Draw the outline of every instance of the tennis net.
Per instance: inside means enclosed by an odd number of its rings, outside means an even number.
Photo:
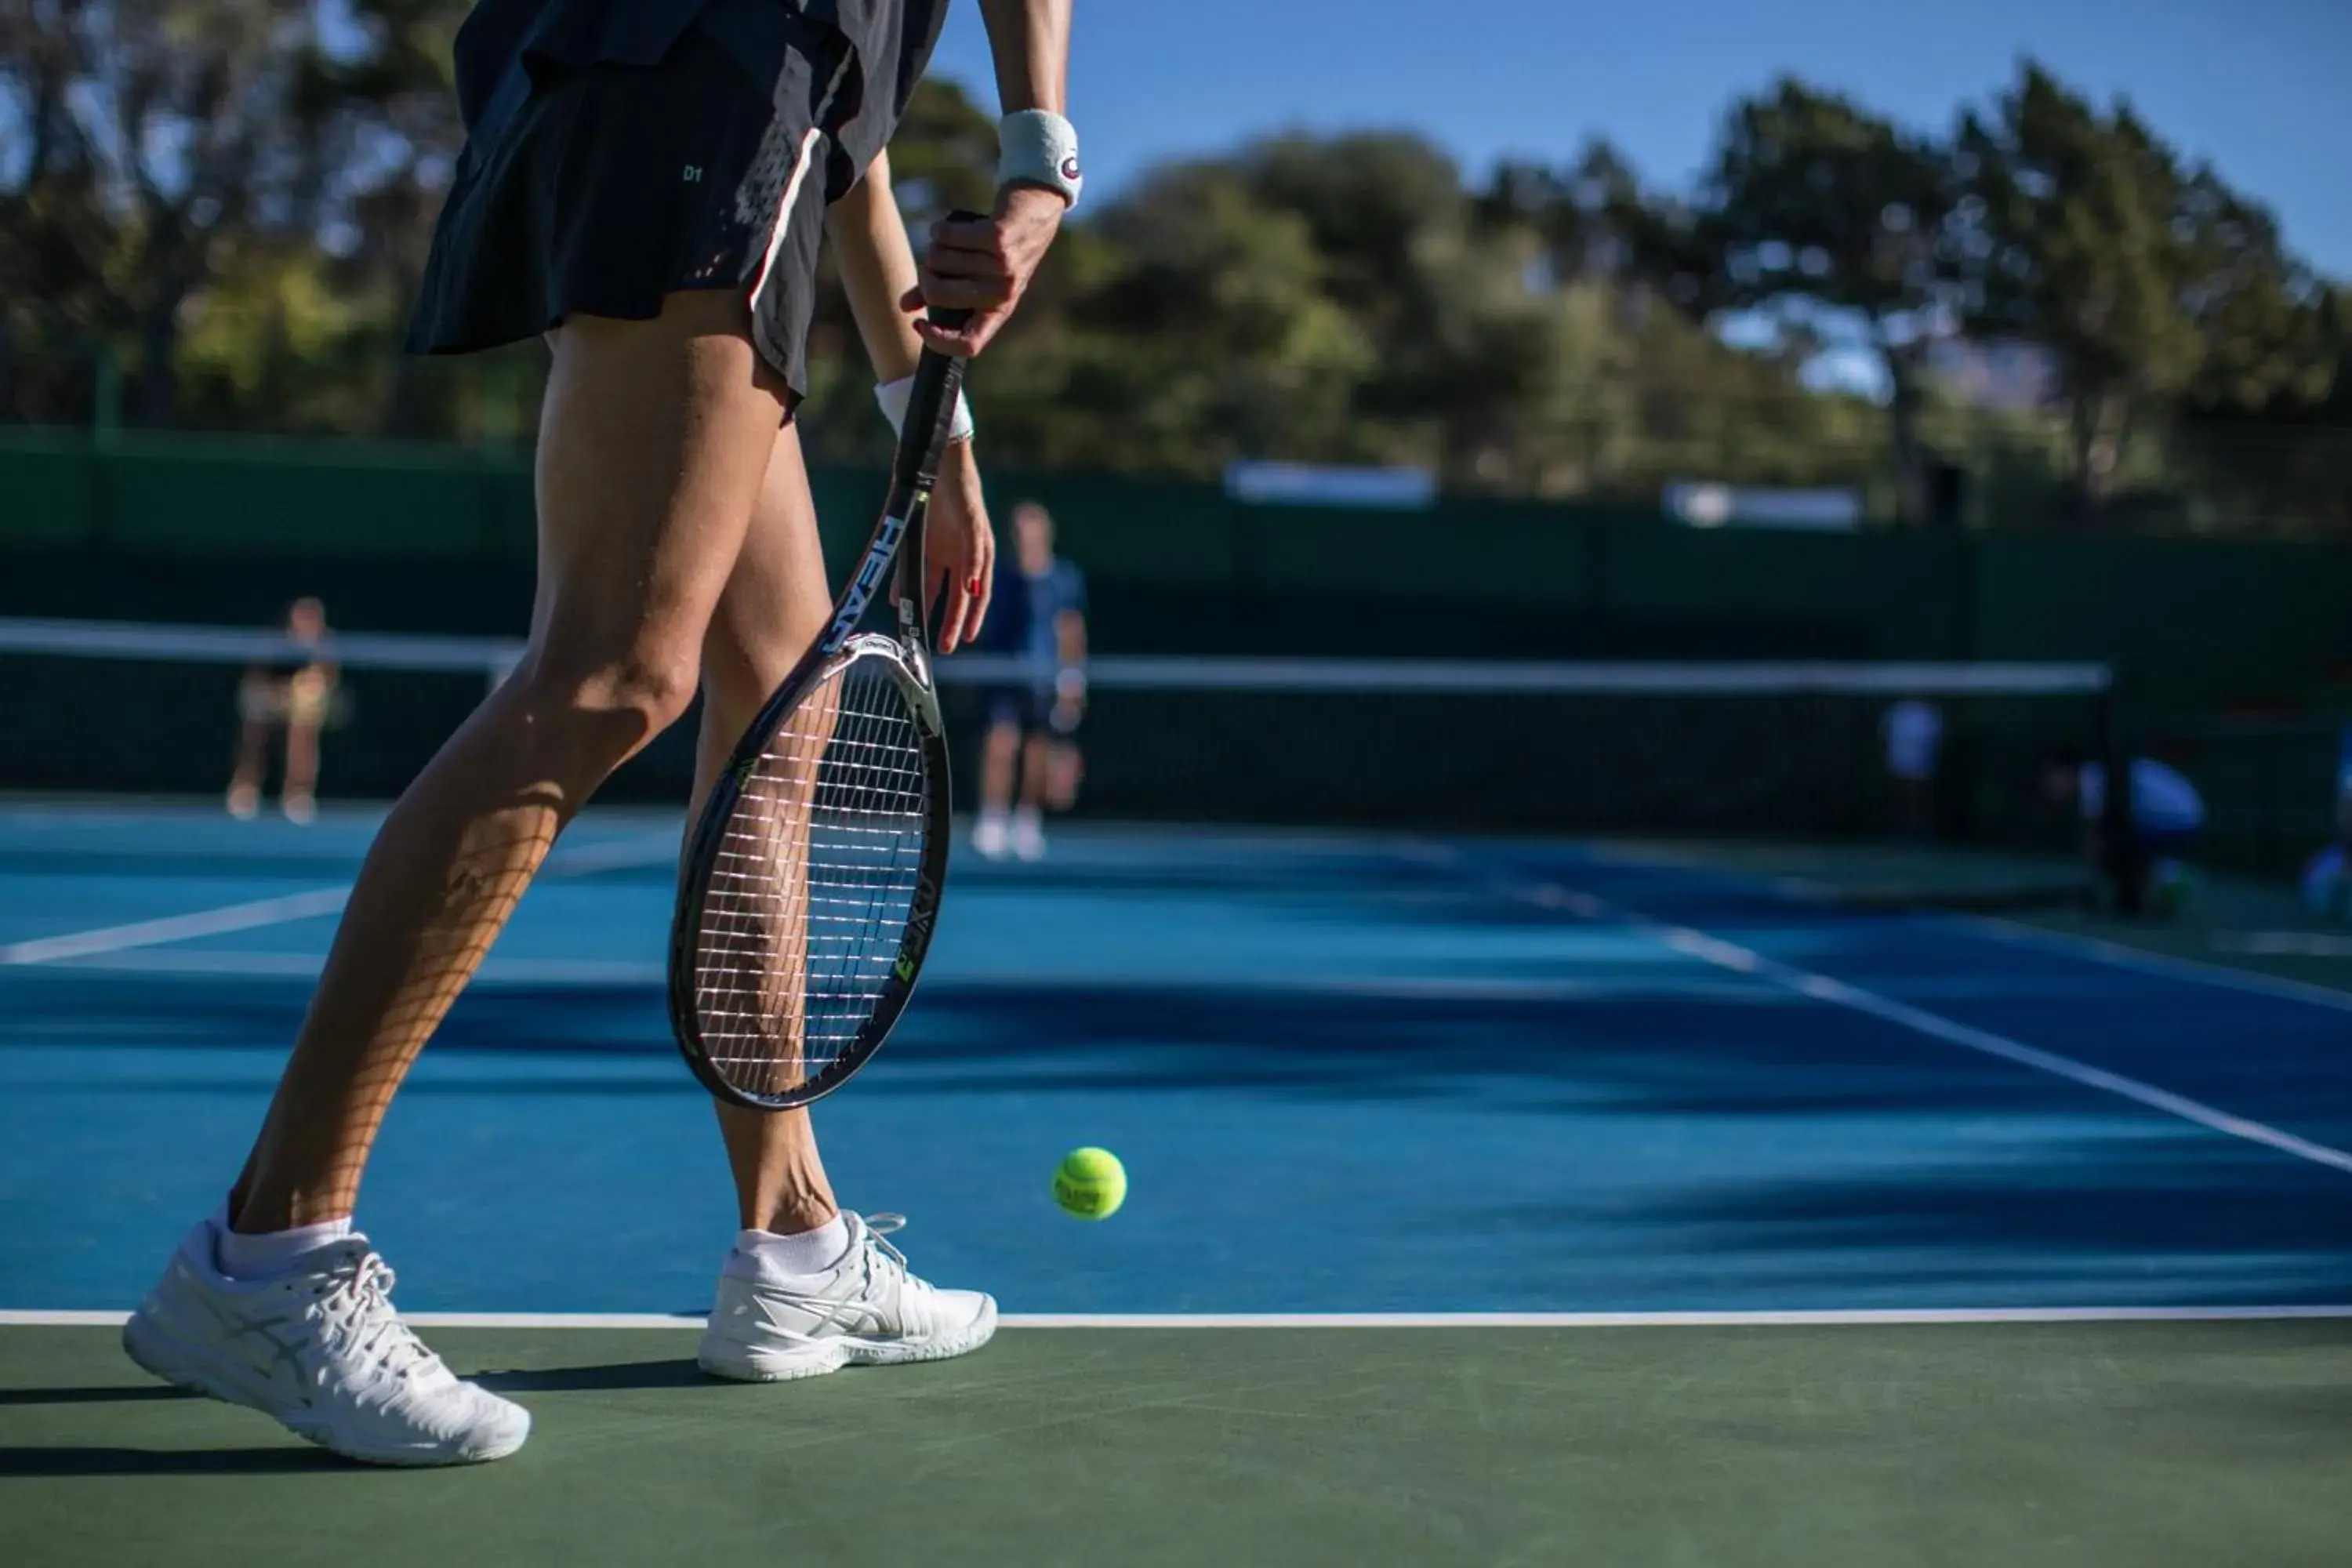
[[[1480,662],[1334,658],[1099,657],[1087,668],[1080,811],[1107,816],[1560,834],[1695,842],[1716,838],[1828,844],[1908,844],[1914,857],[1957,846],[2071,855],[2079,827],[2041,797],[2041,773],[2056,755],[2104,755],[2115,735],[2112,674],[2097,664]],[[0,789],[213,794],[225,784],[246,669],[332,660],[341,693],[328,719],[320,790],[328,799],[393,795],[522,652],[514,640],[338,633],[316,646],[262,630],[0,619],[0,721],[16,740],[0,756]],[[961,656],[940,663],[968,805],[979,737],[993,714],[1053,684],[1055,671],[1016,660]],[[684,725],[614,781],[618,797],[680,799],[691,760]],[[1889,731],[1897,705],[1927,714],[1932,764],[1916,785],[1895,775]]]

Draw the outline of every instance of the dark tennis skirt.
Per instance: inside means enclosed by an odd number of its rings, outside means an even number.
[[[828,31],[803,25],[785,6],[722,7],[688,31],[657,66],[598,64],[573,70],[517,60],[468,139],[436,230],[407,341],[411,353],[450,353],[483,350],[541,334],[575,313],[636,321],[658,316],[666,295],[691,289],[742,289],[751,302],[756,345],[798,396],[806,394],[806,347],[824,207],[855,178],[832,148],[856,112],[856,77],[844,46]],[[771,17],[746,33],[743,16]]]

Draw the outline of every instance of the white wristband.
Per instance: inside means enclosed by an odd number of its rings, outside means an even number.
[[[1077,204],[1083,184],[1076,131],[1069,121],[1057,113],[1040,110],[1026,110],[1005,115],[1000,122],[999,189],[1016,183],[1034,184],[1056,191],[1072,208]]]
[[[875,391],[877,401],[895,433],[901,435],[916,377],[910,374],[897,381],[877,384]],[[968,402],[960,387],[948,438],[951,442],[971,439],[975,427]]]

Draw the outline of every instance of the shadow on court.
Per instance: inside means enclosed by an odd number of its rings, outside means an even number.
[[[704,1373],[693,1359],[684,1359],[548,1367],[522,1370],[493,1370],[477,1374],[474,1379],[484,1386],[504,1394],[678,1388],[726,1388],[727,1384]]]
[[[153,1449],[121,1447],[0,1447],[0,1478],[92,1478],[223,1477],[310,1473],[362,1468],[324,1451],[310,1447],[280,1447],[186,1449]]]
[[[0,1407],[17,1405],[43,1405],[133,1403],[192,1399],[197,1396],[186,1391],[160,1384],[150,1386],[100,1385],[68,1387],[0,1388]]]

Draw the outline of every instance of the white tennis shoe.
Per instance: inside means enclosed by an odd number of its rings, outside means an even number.
[[[188,1232],[162,1278],[124,1327],[123,1346],[133,1362],[170,1384],[269,1415],[298,1436],[350,1458],[385,1465],[428,1466],[478,1462],[509,1456],[522,1446],[531,1426],[528,1411],[455,1375],[400,1320],[388,1297],[395,1277],[359,1234],[326,1246],[300,1272],[255,1282],[229,1279],[217,1266],[215,1227],[209,1220]]]
[[[994,1300],[982,1292],[938,1289],[910,1273],[904,1256],[883,1237],[904,1225],[903,1215],[876,1215],[869,1220],[845,1212],[851,1242],[844,1258],[824,1275],[764,1276],[757,1260],[730,1250],[698,1358],[705,1373],[737,1381],[774,1382],[820,1375],[851,1364],[884,1364],[946,1359],[976,1350],[992,1337],[998,1314]]]
[[[1046,849],[1041,813],[1026,807],[1015,812],[1011,822],[1009,839],[1011,849],[1015,858],[1024,862],[1037,862],[1045,857]]]
[[[988,860],[1002,860],[1009,851],[1008,824],[1003,816],[984,811],[973,826],[971,839],[973,849]]]

